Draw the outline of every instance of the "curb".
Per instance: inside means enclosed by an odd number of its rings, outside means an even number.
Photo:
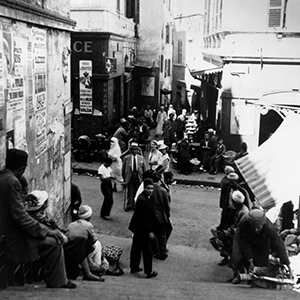
[[[176,174],[173,180],[177,182],[177,184],[187,185],[198,186],[209,186],[217,188],[221,187],[219,182],[215,182],[199,180],[186,179],[176,178]],[[79,174],[88,173],[94,176],[95,175],[97,175],[97,170],[87,169],[81,168],[77,168],[75,167],[71,170],[75,173]]]

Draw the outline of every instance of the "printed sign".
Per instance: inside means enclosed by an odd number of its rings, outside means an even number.
[[[79,61],[79,81],[80,113],[83,114],[92,114],[93,112],[92,97],[92,61]]]

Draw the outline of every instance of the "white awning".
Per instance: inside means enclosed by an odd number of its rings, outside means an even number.
[[[279,127],[272,136],[254,151],[236,161],[237,167],[259,202],[263,207],[267,210],[275,206],[280,208],[283,203],[293,200],[295,209],[299,207],[300,186],[299,182],[300,174],[300,121],[300,114],[289,113]]]
[[[203,61],[193,69],[190,69],[191,75],[196,77],[196,76],[205,74],[209,74],[217,72],[220,72],[224,69],[221,67],[205,61]]]

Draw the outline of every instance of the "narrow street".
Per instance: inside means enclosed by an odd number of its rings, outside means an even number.
[[[214,188],[206,187],[176,185],[172,186],[171,218],[174,229],[168,245],[169,256],[164,262],[154,259],[153,268],[159,272],[158,276],[153,279],[144,279],[144,273],[130,274],[129,263],[129,256],[131,244],[131,233],[127,228],[132,212],[123,212],[123,192],[114,193],[114,205],[112,211],[112,221],[107,221],[100,218],[99,213],[103,198],[100,192],[98,177],[72,174],[73,181],[80,187],[84,204],[90,205],[93,209],[93,216],[91,222],[93,223],[99,239],[103,245],[114,245],[122,247],[124,251],[120,260],[120,265],[126,273],[120,277],[105,276],[105,283],[81,281],[81,277],[75,281],[78,289],[72,290],[47,289],[44,284],[37,284],[20,287],[10,287],[6,290],[0,292],[0,300],[19,300],[22,292],[22,299],[38,300],[71,299],[165,299],[179,300],[204,299],[212,300],[217,299],[228,299],[233,300],[261,298],[263,294],[264,300],[285,299],[299,299],[299,294],[295,292],[252,288],[245,284],[235,285],[226,282],[231,276],[231,270],[227,267],[218,267],[220,256],[208,242],[211,236],[210,229],[215,227],[219,222],[220,210],[218,206],[219,190]]]

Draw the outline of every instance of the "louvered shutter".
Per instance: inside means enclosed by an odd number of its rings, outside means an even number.
[[[269,19],[268,26],[272,28],[277,28],[281,27],[282,23],[282,0],[270,0],[269,15]]]

